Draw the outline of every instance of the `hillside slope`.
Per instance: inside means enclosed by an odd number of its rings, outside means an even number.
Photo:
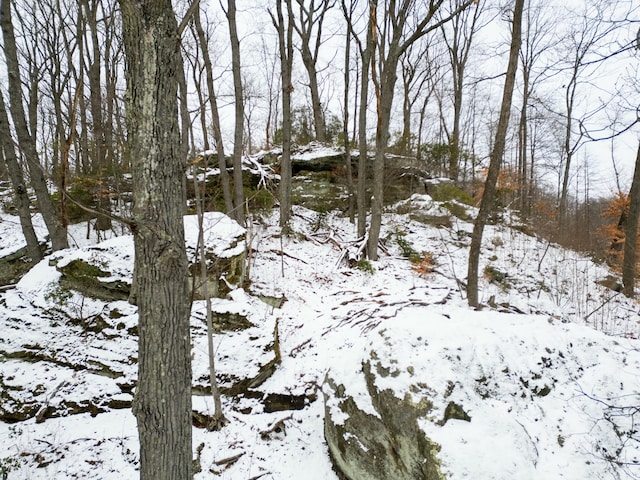
[[[597,283],[611,273],[587,258],[524,234],[505,223],[487,227],[481,263],[483,309],[474,312],[465,305],[463,286],[471,226],[425,196],[416,196],[384,215],[384,252],[378,262],[349,265],[349,253],[358,247],[353,226],[335,213],[322,214],[296,207],[290,237],[281,237],[275,212],[255,217],[246,235],[251,251],[248,262],[250,284],[213,304],[220,319],[242,317],[250,328],[221,331],[215,337],[226,415],[231,422],[220,433],[194,427],[194,455],[201,470],[195,478],[257,479],[336,479],[325,440],[323,384],[327,373],[340,380],[367,409],[361,376],[363,362],[373,350],[405,372],[380,385],[402,397],[412,390],[407,367],[432,388],[433,417],[440,417],[449,400],[449,381],[457,386],[451,391],[471,419],[419,425],[441,447],[439,458],[445,478],[507,479],[548,478],[640,478],[640,447],[635,426],[640,398],[639,305]],[[110,273],[109,280],[129,282],[133,251],[131,238],[121,236],[97,245],[59,252],[40,263],[12,289],[0,293],[0,414],[0,470],[11,479],[87,478],[112,479],[135,478],[138,455],[136,427],[130,408],[136,373],[136,311],[128,302],[87,298],[61,284],[58,267],[80,257]],[[204,416],[212,412],[212,402],[205,396],[206,358],[202,301],[193,303],[194,409]],[[0,223],[0,239],[10,238],[13,219],[5,215]],[[324,387],[329,413],[334,406],[330,391]],[[450,222],[433,221],[448,216]]]

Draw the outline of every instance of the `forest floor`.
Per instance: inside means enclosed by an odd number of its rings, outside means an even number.
[[[250,328],[215,334],[216,360],[224,394],[223,409],[229,423],[219,432],[193,427],[194,456],[200,469],[195,478],[305,480],[336,480],[322,429],[325,412],[322,385],[328,371],[358,362],[371,338],[405,311],[423,322],[444,322],[432,337],[432,345],[457,345],[481,361],[485,372],[454,370],[460,384],[475,385],[484,378],[487,391],[466,406],[473,420],[430,432],[442,446],[441,459],[448,478],[506,479],[555,478],[577,479],[640,478],[640,438],[634,426],[640,419],[640,305],[600,283],[613,272],[588,257],[526,234],[516,220],[505,213],[501,223],[486,228],[481,259],[481,310],[467,307],[464,290],[471,223],[450,215],[444,206],[420,195],[384,214],[380,260],[373,262],[348,262],[359,245],[353,225],[336,212],[320,213],[295,206],[290,235],[281,236],[276,210],[253,217],[245,236],[250,252],[246,286],[213,303],[218,316],[233,314],[248,319]],[[80,258],[109,271],[108,281],[130,282],[133,256],[132,237],[124,235],[102,241],[78,240],[79,245],[43,259],[14,287],[0,293],[0,414],[0,477],[12,479],[120,479],[137,477],[139,455],[136,424],[130,408],[136,375],[136,308],[123,300],[109,301],[86,297],[61,283],[60,267]],[[205,395],[207,360],[204,302],[195,301],[192,310],[194,409],[203,416],[212,414],[213,402]],[[0,254],[21,246],[18,218],[0,214]],[[433,382],[443,381],[455,359],[443,354],[433,369]],[[410,329],[392,340],[398,352],[413,341]],[[271,375],[247,389],[244,380],[255,380],[267,365],[275,365]],[[84,237],[87,225],[78,225],[71,233],[76,240]],[[427,212],[433,218],[449,217],[450,222],[424,223]],[[504,369],[526,373],[506,376]],[[245,393],[231,393],[240,384]],[[514,410],[514,422],[504,420]],[[552,392],[539,390],[553,384]]]

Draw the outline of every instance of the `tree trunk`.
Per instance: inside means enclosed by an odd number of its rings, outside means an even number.
[[[636,253],[637,243],[638,225],[640,210],[640,146],[639,144],[636,160],[634,174],[629,196],[629,210],[624,228],[625,234],[624,253],[622,270],[623,292],[627,297],[632,298],[635,296]]]
[[[467,294],[468,304],[473,307],[478,307],[478,274],[479,260],[483,231],[493,207],[495,191],[505,147],[506,137],[509,121],[520,47],[521,43],[521,32],[524,0],[516,0],[514,8],[511,45],[500,113],[494,145],[490,155],[490,163],[478,214],[475,220],[469,255],[467,286]]]
[[[17,157],[12,139],[3,95],[0,92],[0,148],[15,194],[14,198],[22,229],[27,245],[28,254],[35,263],[42,259],[42,253],[40,249],[38,240],[34,230],[31,218],[29,196],[24,180],[24,176]]]
[[[280,226],[284,228],[288,227],[292,209],[291,200],[291,185],[292,181],[291,158],[291,95],[294,89],[292,83],[292,71],[293,49],[292,37],[294,26],[291,0],[285,0],[287,11],[287,21],[286,26],[282,10],[282,0],[278,0],[276,4],[277,10],[277,19],[272,16],[272,20],[278,34],[282,83],[282,133],[283,139],[280,169]]]
[[[352,161],[351,156],[351,144],[349,136],[349,108],[350,68],[350,60],[351,34],[348,30],[345,41],[344,71],[343,124],[343,136],[345,152],[345,157],[346,179],[348,190],[348,213],[351,224],[355,223],[355,195],[353,177]],[[343,4],[344,13],[350,24],[352,20],[353,4],[348,12],[344,0]]]
[[[232,57],[232,68],[234,88],[235,110],[234,143],[233,151],[234,205],[233,217],[243,226],[245,222],[243,179],[242,164],[243,142],[244,114],[244,103],[240,61],[240,41],[239,43],[236,21],[236,7],[235,0],[228,0],[228,6],[227,17],[229,25]]]
[[[216,94],[214,88],[213,73],[213,69],[209,53],[209,46],[200,19],[200,7],[194,15],[194,22],[205,68],[206,79],[212,118],[212,127],[218,160],[218,164],[220,171],[220,181],[222,189],[226,212],[231,215],[234,209],[229,176],[227,169],[219,115]]]
[[[27,161],[32,185],[38,202],[40,212],[47,227],[51,240],[53,251],[60,250],[68,247],[67,233],[57,216],[55,209],[48,191],[47,185],[37,151],[35,137],[27,124],[22,101],[22,92],[16,44],[11,16],[11,0],[1,0],[0,9],[0,21],[4,42],[4,50],[7,67],[8,84],[10,103],[10,109],[20,148]]]
[[[359,237],[364,237],[366,233],[366,224],[368,197],[366,190],[367,180],[367,166],[368,162],[367,151],[367,112],[369,89],[369,74],[370,70],[373,45],[373,31],[375,27],[375,17],[370,14],[369,23],[367,30],[365,47],[361,52],[362,63],[360,101],[358,116],[358,141],[359,153],[357,187],[357,232]]]
[[[98,3],[94,1],[90,6],[88,0],[83,0],[82,3],[86,11],[87,26],[89,25],[91,58],[88,69],[88,75],[90,94],[89,100],[92,125],[93,145],[92,165],[91,172],[100,180],[96,194],[98,204],[101,210],[110,211],[109,187],[106,181],[107,174],[106,169],[106,153],[103,123],[103,107],[101,61],[101,46],[98,34]],[[105,231],[111,229],[111,219],[104,215],[97,215],[95,229],[99,231]]]
[[[159,480],[191,479],[193,475],[191,385],[188,272],[184,237],[183,210],[185,161],[178,121],[178,92],[180,61],[180,42],[171,0],[120,0],[123,22],[123,37],[126,57],[128,154],[133,170],[135,267],[139,324],[138,381],[133,410],[137,420],[140,443],[140,479]]]
[[[317,6],[314,0],[296,0],[299,6],[299,23],[294,23],[294,28],[300,37],[301,41],[300,51],[303,63],[308,75],[309,81],[309,88],[314,119],[315,135],[315,139],[320,142],[327,142],[325,118],[320,96],[316,66],[322,37],[322,27],[326,12],[332,5],[331,0],[321,0]],[[318,25],[315,34],[313,49],[311,43],[313,33],[314,25]]]

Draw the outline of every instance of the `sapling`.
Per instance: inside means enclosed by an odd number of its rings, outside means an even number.
[[[221,396],[216,377],[215,364],[215,354],[213,342],[213,328],[211,298],[208,284],[206,258],[205,252],[203,220],[204,219],[203,204],[204,200],[200,194],[198,182],[194,166],[194,182],[195,200],[199,231],[198,230],[197,255],[199,260],[201,288],[205,299],[209,366],[209,371],[211,390],[214,403],[214,413],[207,428],[211,431],[221,429],[227,422],[222,411]]]

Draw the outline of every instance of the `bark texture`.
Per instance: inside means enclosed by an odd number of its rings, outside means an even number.
[[[23,102],[23,96],[16,42],[12,21],[11,6],[11,0],[2,0],[0,4],[0,22],[4,43],[4,51],[7,68],[8,85],[11,114],[18,140],[18,145],[27,162],[31,181],[38,203],[39,210],[48,229],[54,251],[68,247],[67,233],[58,217],[48,191],[43,168],[40,162],[33,133],[35,129],[33,124],[28,125]],[[29,117],[34,120],[35,115]]]
[[[136,294],[139,318],[138,384],[134,404],[140,440],[141,479],[192,479],[192,425],[188,274],[184,238],[183,210],[185,161],[178,121],[178,91],[180,62],[179,37],[171,0],[120,0],[123,20],[123,34],[126,58],[128,151],[134,175],[134,229]]]
[[[629,196],[629,211],[626,219],[625,230],[625,238],[622,274],[623,286],[623,293],[628,297],[633,298],[635,293],[636,259],[637,240],[638,224],[640,212],[640,146],[639,144],[636,160],[634,174]]]
[[[42,253],[39,246],[38,240],[33,227],[30,211],[30,204],[28,192],[24,180],[24,176],[17,157],[12,139],[3,95],[0,92],[0,157],[3,157],[6,164],[6,168],[14,190],[14,199],[20,220],[21,226],[27,245],[29,255],[34,262],[39,262],[42,258]]]

